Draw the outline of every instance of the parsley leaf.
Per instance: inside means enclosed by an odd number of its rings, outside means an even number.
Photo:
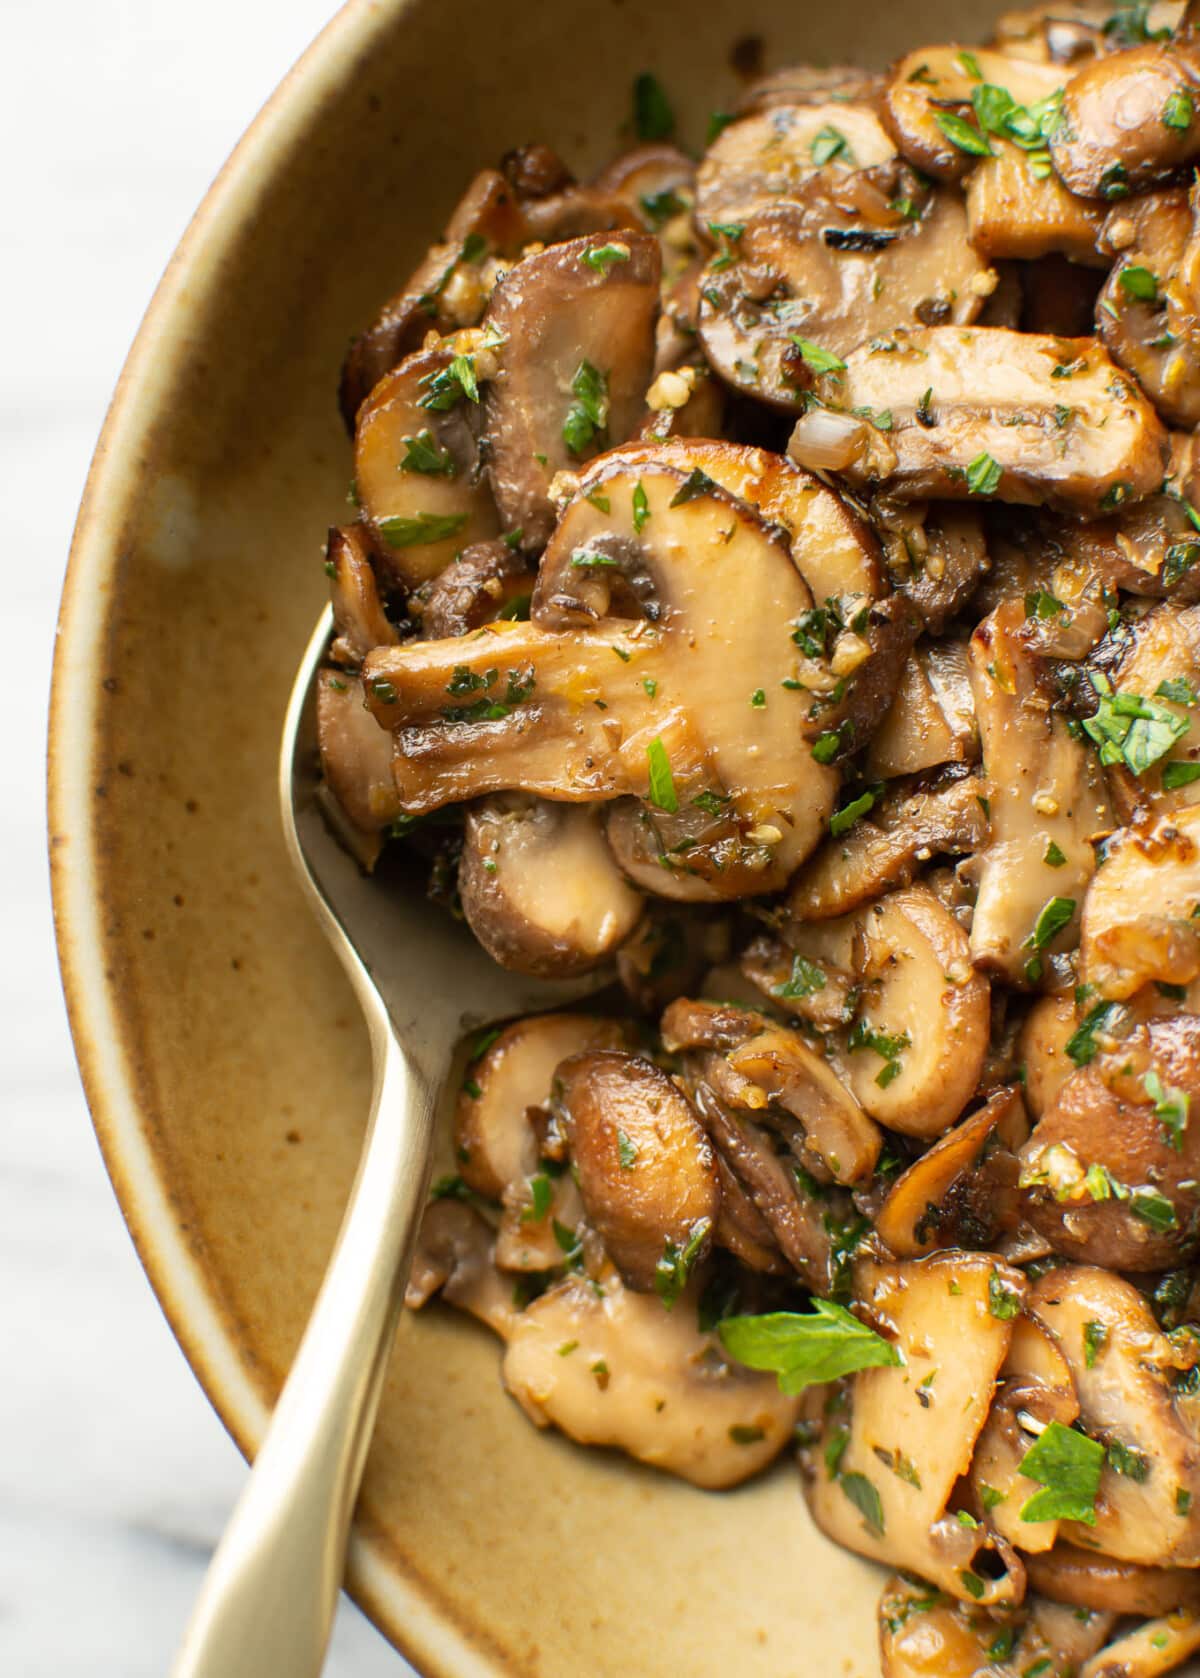
[[[671,1310],[686,1286],[692,1270],[712,1226],[712,1220],[706,1217],[699,1220],[693,1225],[688,1241],[680,1248],[670,1237],[665,1241],[664,1250],[656,1264],[654,1282],[655,1290],[666,1309]]]
[[[718,486],[710,476],[699,468],[694,468],[669,503],[670,508],[677,507],[716,490]]]
[[[1130,297],[1142,302],[1152,303],[1156,301],[1158,296],[1158,281],[1153,272],[1143,266],[1131,265],[1119,271],[1118,280],[1122,288]]]
[[[583,263],[602,277],[606,277],[613,265],[630,261],[630,252],[628,247],[621,244],[609,243],[589,248],[580,256]]]
[[[1200,779],[1200,762],[1170,761],[1163,766],[1161,779],[1163,790],[1174,790]]]
[[[458,355],[453,357],[448,366],[423,378],[420,383],[428,387],[417,405],[429,411],[442,412],[451,410],[464,397],[477,404],[480,400],[473,356]]]
[[[632,512],[634,529],[636,534],[641,534],[646,524],[651,517],[647,495],[641,480],[639,479],[632,493]]]
[[[633,103],[634,125],[639,138],[644,141],[666,140],[673,132],[675,127],[674,113],[661,85],[653,74],[644,71],[636,77],[633,87]]]
[[[830,373],[839,374],[846,370],[846,362],[835,354],[800,336],[792,334],[792,343],[799,349],[804,363],[814,372],[819,374]]]
[[[439,515],[430,513],[420,513],[410,517],[395,516],[378,520],[378,529],[390,546],[399,549],[441,541],[456,535],[467,524],[467,513]]]
[[[848,831],[860,817],[868,813],[874,806],[882,789],[875,787],[865,791],[849,803],[833,813],[829,819],[829,830],[832,837],[839,837]]]
[[[1115,692],[1105,676],[1093,671],[1092,683],[1100,699],[1096,713],[1082,722],[1083,729],[1099,748],[1100,762],[1106,765],[1124,763],[1135,775],[1141,775],[1169,751],[1174,744],[1190,727],[1188,720],[1180,718],[1165,707],[1135,694]]]
[[[838,1476],[838,1485],[863,1516],[869,1528],[878,1536],[883,1536],[885,1530],[881,1499],[878,1490],[866,1476],[856,1472],[850,1472]]]
[[[415,435],[402,437],[406,452],[399,469],[405,472],[452,478],[457,475],[457,466],[449,451],[440,447],[427,427]]]
[[[668,755],[660,737],[656,737],[647,745],[647,755],[649,770],[649,782],[648,801],[657,808],[668,814],[675,814],[678,810],[678,800]]]
[[[821,167],[841,156],[848,163],[853,161],[846,135],[831,125],[824,125],[814,137],[810,145],[810,155],[815,166]]]
[[[797,952],[793,957],[792,971],[788,979],[782,983],[772,987],[772,994],[783,999],[799,999],[826,987],[826,976],[820,967]]]
[[[1190,91],[1178,87],[1168,96],[1161,114],[1161,120],[1164,126],[1181,131],[1185,130],[1190,126],[1194,116],[1194,104]]]
[[[1055,938],[1070,922],[1075,912],[1077,902],[1073,899],[1056,896],[1048,900],[1039,913],[1032,932],[1024,942],[1023,947],[1041,950]]]
[[[975,156],[993,156],[992,148],[986,136],[956,113],[947,111],[938,111],[934,113],[936,124],[947,139],[960,150]]]
[[[903,1361],[899,1350],[836,1303],[814,1297],[811,1313],[780,1312],[727,1318],[717,1329],[724,1346],[734,1359],[750,1368],[776,1372],[781,1391],[792,1396],[815,1384],[821,1384],[862,1369],[899,1366]]]
[[[1002,475],[1002,469],[999,463],[985,450],[975,457],[969,464],[966,470],[966,481],[969,494],[990,495],[994,493],[999,485]]]
[[[1068,1056],[1077,1067],[1089,1064],[1100,1050],[1095,1040],[1096,1034],[1102,1030],[1118,1007],[1115,1002],[1102,1002],[1095,1005],[1085,1017],[1081,1024],[1068,1040],[1065,1047]]]
[[[570,406],[562,428],[563,439],[570,453],[580,457],[607,424],[609,400],[607,377],[585,358],[579,365],[572,380],[571,389],[577,400]]]
[[[1158,1073],[1153,1069],[1144,1074],[1141,1081],[1144,1089],[1154,1104],[1155,1115],[1162,1124],[1167,1142],[1177,1152],[1182,1151],[1183,1135],[1188,1123],[1190,1098],[1186,1091],[1173,1085],[1165,1088]]]
[[[1056,1421],[1051,1421],[1022,1460],[1019,1472],[1042,1487],[1021,1507],[1021,1519],[1032,1522],[1055,1519],[1072,1519],[1096,1525],[1095,1503],[1106,1453],[1103,1445],[1081,1433]]]

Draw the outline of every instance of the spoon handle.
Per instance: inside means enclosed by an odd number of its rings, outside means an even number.
[[[337,1243],[303,1338],[246,1485],[214,1555],[173,1670],[173,1678],[314,1678],[320,1673],[342,1582],[350,1522],[364,1466],[427,1184],[435,1095],[399,1044],[377,995],[363,996],[371,1032],[376,1087],[366,1141]]]

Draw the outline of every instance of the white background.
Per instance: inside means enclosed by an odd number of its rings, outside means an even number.
[[[57,602],[72,526],[95,439],[124,357],[162,269],[209,182],[274,86],[337,7],[331,0],[1,0],[0,171],[0,478],[6,546],[1,613],[7,669],[0,771],[0,1536],[0,1672],[7,1678],[163,1678],[210,1551],[245,1469],[187,1368],[145,1282],[104,1174],[76,1076],[53,952],[45,860],[43,771],[46,704]],[[400,1678],[408,1669],[349,1603],[343,1605],[328,1669],[335,1678]]]

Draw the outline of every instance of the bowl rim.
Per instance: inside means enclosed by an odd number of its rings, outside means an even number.
[[[195,210],[159,279],[120,372],[89,467],[73,532],[58,613],[50,693],[47,753],[47,808],[50,878],[58,961],[77,1064],[105,1168],[146,1277],[192,1372],[243,1456],[251,1462],[270,1421],[271,1407],[239,1350],[237,1330],[206,1282],[203,1264],[181,1223],[143,1117],[145,1076],[130,1023],[119,1005],[119,977],[105,967],[104,902],[95,811],[99,800],[96,764],[102,741],[103,673],[121,558],[121,540],[170,392],[182,345],[185,293],[195,273],[219,265],[221,253],[244,220],[246,202],[312,128],[324,100],[339,91],[380,35],[393,28],[415,0],[344,0],[253,118]],[[428,1678],[498,1678],[502,1665],[485,1651],[486,1633],[455,1618],[378,1532],[358,1517],[351,1535],[344,1587],[393,1645]]]

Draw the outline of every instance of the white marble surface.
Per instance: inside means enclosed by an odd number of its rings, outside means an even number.
[[[161,1678],[244,1468],[177,1349],[140,1269],[103,1171],[74,1069],[52,946],[43,825],[44,714],[58,594],[78,498],[110,392],[159,274],[206,186],[259,106],[335,8],[334,0],[57,0],[5,0],[0,9],[0,58],[6,69],[0,124],[4,179],[0,256],[0,473],[8,541],[3,610],[10,704],[0,770],[0,1184],[0,1674],[22,1678]],[[333,1678],[398,1678],[410,1670],[349,1603],[343,1604],[328,1669]]]

